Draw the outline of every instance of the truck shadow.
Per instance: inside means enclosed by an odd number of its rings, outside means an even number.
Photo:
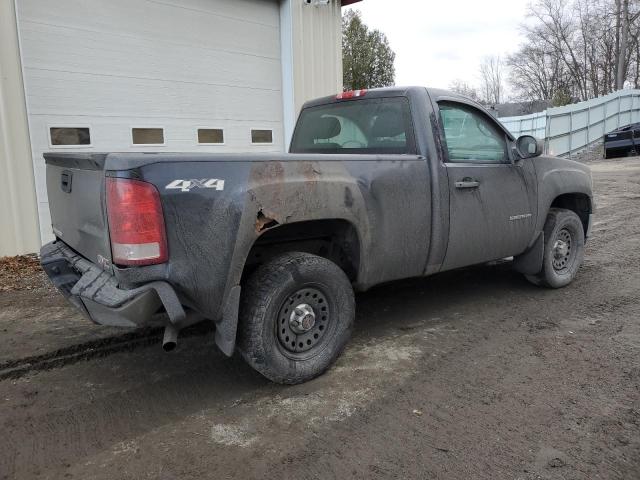
[[[383,336],[385,331],[392,328],[403,328],[420,318],[424,318],[425,314],[432,318],[441,317],[444,311],[454,306],[457,311],[462,314],[466,311],[472,310],[477,312],[478,302],[502,302],[508,300],[512,301],[516,296],[538,296],[547,294],[551,291],[533,286],[520,274],[512,270],[509,263],[494,265],[484,265],[451,271],[427,277],[404,280],[377,286],[357,296],[356,337],[364,327],[369,332],[379,332]]]

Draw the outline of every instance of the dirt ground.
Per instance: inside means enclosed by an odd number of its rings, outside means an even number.
[[[210,328],[192,328],[172,355],[161,352],[157,331],[127,332],[94,326],[81,317],[35,272],[21,285],[0,292],[0,479],[63,478],[93,479],[256,478],[310,479],[385,478],[476,479],[639,479],[640,469],[640,158],[592,162],[597,196],[597,218],[584,264],[576,281],[564,290],[534,288],[505,264],[468,269],[379,287],[358,297],[356,330],[350,346],[334,368],[317,380],[293,388],[272,385],[236,358],[228,359],[216,350]]]

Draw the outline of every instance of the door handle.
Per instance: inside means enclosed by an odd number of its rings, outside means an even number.
[[[466,177],[461,181],[459,181],[455,182],[455,187],[459,189],[475,188],[479,187],[479,182],[471,178],[467,177]]]

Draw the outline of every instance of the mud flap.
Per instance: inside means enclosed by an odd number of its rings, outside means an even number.
[[[585,242],[586,244],[586,240],[590,238],[594,221],[594,214],[592,213],[593,214],[589,214],[588,226],[585,235]]]
[[[534,275],[538,273],[542,270],[544,254],[544,233],[540,232],[533,245],[522,254],[514,258],[513,265],[514,270],[527,275]]]
[[[227,297],[224,305],[222,318],[216,325],[215,342],[220,349],[225,355],[230,356],[234,353],[238,323],[239,305],[241,289],[240,284],[232,287]]]

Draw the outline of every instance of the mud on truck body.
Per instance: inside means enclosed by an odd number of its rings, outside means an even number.
[[[536,285],[557,288],[572,282],[582,261],[593,209],[591,174],[583,164],[541,155],[541,144],[531,136],[515,138],[481,106],[461,96],[440,90],[412,87],[349,92],[308,102],[301,111],[288,154],[134,153],[46,154],[48,193],[55,241],[42,247],[41,262],[54,284],[95,323],[133,328],[159,321],[165,325],[165,349],[175,347],[179,329],[204,318],[215,323],[215,342],[227,356],[238,349],[248,363],[272,381],[297,384],[323,373],[336,359],[349,339],[355,315],[354,291],[364,291],[377,284],[513,257],[513,266]]]

